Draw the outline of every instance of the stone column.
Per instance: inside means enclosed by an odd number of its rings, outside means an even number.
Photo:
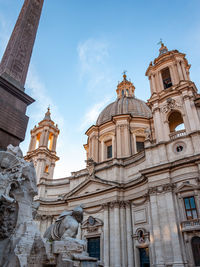
[[[165,195],[167,207],[167,210],[169,218],[169,225],[171,236],[171,243],[173,251],[174,259],[173,266],[182,267],[184,267],[184,262],[182,256],[180,243],[179,236],[180,232],[178,232],[178,229],[176,219],[176,212],[174,208],[174,202],[172,194],[172,192],[166,192]]]
[[[49,131],[46,129],[45,128],[45,133],[43,146],[48,147]]]
[[[31,136],[31,139],[29,147],[29,152],[33,151],[35,149],[36,141],[36,135],[35,134]]]
[[[124,156],[128,156],[127,157],[131,155],[130,152],[130,137],[129,126],[127,123],[124,127],[124,136],[125,148],[125,152]]]
[[[104,151],[104,141],[101,141],[101,161],[104,161],[105,157],[104,156],[105,152]]]
[[[194,118],[194,114],[193,114],[190,102],[190,100],[189,96],[185,94],[183,97],[185,106],[185,108],[187,115],[191,131],[197,130],[196,129],[196,124]]]
[[[108,204],[105,204],[104,207],[104,240],[103,238],[104,245],[103,249],[104,253],[104,267],[109,267],[110,265],[109,257],[110,253],[109,240],[109,217]]]
[[[153,82],[153,75],[151,75],[147,78],[149,78],[150,84],[151,93],[152,95],[155,91],[155,88]]]
[[[157,105],[157,107],[155,107],[153,111],[154,115],[154,121],[155,131],[157,142],[158,144],[161,141],[163,141],[163,133],[161,119],[160,113],[160,109]]]
[[[151,224],[153,229],[152,236],[153,234],[153,239],[155,251],[155,254],[156,262],[154,262],[154,266],[159,267],[163,267],[165,266],[164,261],[162,246],[162,244],[160,228],[159,221],[160,223],[158,209],[157,198],[156,194],[150,194],[150,205],[151,211],[150,209],[151,215]]]
[[[117,133],[117,137],[116,141],[117,145],[117,158],[120,158],[122,156],[121,141],[121,130],[120,125],[117,125],[116,127]]]
[[[126,234],[127,236],[126,221],[126,216],[125,211],[126,207],[126,203],[122,201],[121,203],[120,201],[120,216],[121,228],[120,226],[121,230],[121,246],[122,256],[121,254],[122,258],[122,267],[127,267],[127,241]]]
[[[126,204],[126,224],[127,232],[126,230],[127,238],[127,253],[128,267],[133,267],[135,266],[134,262],[133,253],[134,255],[133,246],[132,229],[131,209],[131,205],[128,201]]]
[[[112,157],[115,158],[116,158],[116,147],[115,136],[112,136]]]
[[[152,77],[152,82],[153,92],[154,92],[158,91],[156,89],[155,79],[155,75],[150,76]]]
[[[56,151],[57,139],[58,135],[56,134],[53,135],[53,140],[52,151]]]
[[[179,76],[179,80],[184,80],[184,79],[181,67],[180,62],[177,62],[177,67]]]
[[[155,75],[155,79],[157,87],[157,92],[160,92],[161,90],[159,78],[158,71]]]
[[[43,146],[45,137],[45,132],[44,130],[41,134],[39,145],[39,146]]]
[[[175,85],[176,84],[174,76],[174,74],[173,69],[171,64],[169,67],[170,75],[172,83],[172,85]]]
[[[114,205],[114,225],[115,241],[114,258],[114,267],[121,267],[121,246],[120,229],[120,225],[119,202],[115,202]]]
[[[187,76],[184,64],[183,62],[180,62],[180,64],[182,71],[184,79],[185,80],[187,80]]]
[[[161,91],[164,90],[163,80],[162,79],[161,72],[159,70],[159,73],[158,73],[160,85]]]
[[[94,138],[94,161],[97,162],[98,162],[98,136],[95,135]]]
[[[116,243],[115,238],[115,230],[114,225],[115,227],[114,214],[114,204],[112,201],[109,205],[109,230],[110,236],[109,234],[110,251],[110,266],[108,267],[115,267],[115,241]]]
[[[172,68],[174,79],[174,84],[178,84],[179,81],[177,69],[177,65],[175,63],[174,65],[173,63]]]

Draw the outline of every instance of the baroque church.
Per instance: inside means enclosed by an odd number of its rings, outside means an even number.
[[[149,64],[146,73],[150,83],[151,97],[146,103],[135,97],[135,88],[124,72],[123,79],[117,86],[116,92],[117,96],[116,101],[110,104],[100,113],[95,125],[91,126],[85,133],[88,137],[87,142],[84,146],[87,156],[87,168],[72,173],[70,177],[59,179],[52,179],[56,161],[60,159],[56,154],[56,144],[59,133],[59,129],[51,119],[50,110],[46,112],[44,119],[31,131],[31,140],[28,152],[25,159],[34,162],[37,174],[39,194],[37,200],[40,204],[37,217],[37,222],[42,233],[47,229],[62,211],[71,209],[82,202],[84,209],[84,219],[78,234],[81,239],[87,240],[87,249],[90,256],[98,258],[104,267],[186,267],[200,266],[200,129],[200,96],[195,85],[190,79],[189,72],[190,66],[184,54],[176,50],[169,51],[162,42],[158,57]]]
[[[84,208],[84,219],[79,228],[78,237],[87,241],[87,250],[90,256],[97,258],[103,267],[189,267],[200,266],[200,96],[194,83],[190,80],[189,71],[190,67],[185,54],[175,50],[169,50],[162,42],[158,57],[149,64],[146,73],[150,83],[151,97],[145,102],[135,97],[135,88],[124,73],[122,80],[117,86],[116,93],[116,101],[110,104],[100,113],[95,125],[91,126],[86,133],[88,137],[87,142],[84,146],[87,155],[86,162],[86,168],[72,173],[70,177],[59,179],[53,179],[55,165],[59,158],[56,153],[56,144],[59,134],[58,126],[52,121],[49,108],[46,113],[43,120],[31,131],[31,142],[25,159],[34,163],[37,175],[38,195],[36,200],[40,205],[37,212],[36,221],[42,234],[48,228],[64,210],[71,210],[81,203]],[[44,0],[24,0],[23,6],[0,64],[0,150],[6,150],[8,144],[18,146],[24,139],[28,121],[26,114],[27,106],[35,101],[25,93],[25,83],[38,27]]]

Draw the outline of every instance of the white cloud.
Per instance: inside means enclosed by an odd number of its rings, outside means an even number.
[[[36,101],[34,105],[35,107],[33,111],[32,109],[32,119],[36,121],[37,122],[41,120],[44,115],[47,110],[47,107],[50,106],[50,108],[53,112],[53,117],[57,124],[58,123],[60,127],[63,127],[64,123],[64,119],[60,113],[57,106],[56,106],[54,101],[48,96],[48,93],[44,83],[41,80],[36,70],[32,64],[31,63],[27,79],[26,86],[27,89],[30,90],[30,94]]]
[[[31,64],[30,70],[28,75],[26,88],[30,91],[30,95],[37,101],[30,107],[29,115],[32,122],[29,126],[30,129],[34,127],[34,124],[36,124],[43,119],[44,114],[46,111],[49,104],[51,107],[51,116],[54,122],[58,123],[58,127],[61,131],[58,137],[57,146],[57,155],[61,158],[56,164],[54,175],[54,178],[60,178],[70,176],[72,171],[76,171],[80,169],[85,167],[85,153],[80,142],[80,140],[75,143],[70,140],[68,132],[71,126],[66,125],[66,120],[60,112],[54,101],[48,96],[48,92],[44,84],[41,80],[35,68]],[[28,142],[30,142],[30,134],[21,145],[25,155],[28,147]]]
[[[97,70],[99,65],[103,65],[108,57],[109,56],[108,49],[108,43],[102,40],[97,40],[92,38],[82,42],[78,45],[78,54],[80,62],[81,72],[82,78],[84,74],[88,74],[95,73]]]
[[[82,84],[84,78],[86,82],[86,91],[90,93],[89,98],[94,99],[100,99],[100,101],[96,101],[90,105],[82,116],[80,130],[86,129],[86,127],[90,127],[93,123],[94,124],[99,114],[105,105],[109,103],[112,98],[113,92],[113,76],[110,69],[109,64],[109,44],[106,40],[98,39],[91,38],[84,41],[79,44],[77,49],[78,53],[79,71]]]
[[[85,128],[90,126],[95,123],[96,120],[98,116],[102,110],[105,105],[109,103],[111,99],[110,97],[107,97],[100,102],[96,103],[92,106],[89,109],[84,115],[81,126],[81,130],[85,129]]]

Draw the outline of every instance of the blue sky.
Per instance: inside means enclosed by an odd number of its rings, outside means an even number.
[[[176,49],[186,54],[191,67],[191,79],[200,87],[199,75],[200,71],[200,18],[199,14],[200,0],[170,0],[164,1],[156,0],[57,0],[44,0],[45,2],[32,57],[26,85],[26,93],[32,96],[37,101],[27,109],[27,114],[30,118],[25,140],[21,147],[26,154],[30,140],[30,131],[43,117],[47,107],[50,103],[53,120],[59,125],[60,131],[57,148],[57,153],[61,159],[56,165],[55,177],[63,177],[69,175],[71,171],[75,171],[85,167],[85,152],[82,145],[87,141],[84,132],[95,122],[98,115],[105,105],[116,99],[116,94],[115,90],[118,82],[122,79],[122,70],[128,70],[127,74],[136,87],[136,97],[146,100],[150,97],[149,83],[145,73],[149,64],[158,54],[158,43],[161,37],[169,50]],[[0,0],[0,56],[2,56],[20,10],[24,0]]]

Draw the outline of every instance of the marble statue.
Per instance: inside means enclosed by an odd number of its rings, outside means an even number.
[[[32,162],[28,162],[23,159],[23,154],[19,147],[14,147],[10,144],[5,151],[0,151],[0,266],[5,267],[32,266],[31,262],[38,258],[39,262],[41,260],[40,256],[42,257],[46,254],[44,243],[36,226],[33,220],[33,216],[38,208],[38,204],[33,201],[34,196],[37,195],[37,189],[35,169]],[[40,252],[36,255],[32,248],[41,246]],[[41,256],[41,251],[45,254]]]
[[[51,241],[60,240],[62,240],[66,238],[66,237],[75,238],[76,238],[78,231],[79,223],[81,223],[83,219],[83,208],[80,206],[76,206],[73,211],[66,211],[62,212],[60,216],[57,218],[56,222],[49,227],[46,231],[43,237]]]
[[[50,226],[46,231],[44,235],[46,242],[47,251],[49,251],[48,255],[48,259],[57,259],[54,261],[58,264],[55,266],[65,266],[64,264],[69,264],[66,266],[88,266],[94,267],[99,266],[97,263],[97,259],[90,257],[86,251],[86,241],[76,238],[77,236],[79,224],[83,222],[83,208],[81,205],[76,207],[71,211],[66,211],[62,212],[55,222],[55,223]],[[75,265],[72,263],[76,263]]]

